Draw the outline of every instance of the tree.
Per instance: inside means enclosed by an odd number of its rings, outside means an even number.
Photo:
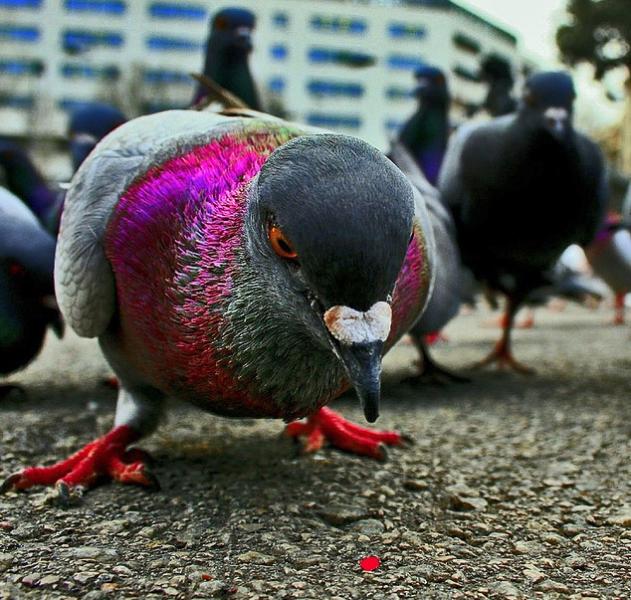
[[[572,66],[582,62],[589,62],[594,66],[596,79],[600,80],[608,70],[626,66],[631,75],[631,8],[629,0],[568,0],[567,11],[571,19],[570,23],[560,26],[556,33],[556,39],[563,61]]]

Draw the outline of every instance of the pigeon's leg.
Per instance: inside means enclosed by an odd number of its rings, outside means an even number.
[[[534,328],[535,324],[535,320],[534,316],[535,314],[533,309],[526,309],[527,313],[524,319],[515,325],[516,328],[523,329],[530,329]]]
[[[625,325],[625,298],[626,294],[624,293],[615,293],[614,308],[615,311],[613,323],[615,325]]]
[[[315,452],[322,448],[326,440],[336,448],[355,454],[362,455],[384,461],[387,457],[385,445],[401,445],[405,440],[401,434],[394,432],[373,430],[359,426],[348,421],[339,414],[329,408],[323,407],[309,417],[306,422],[292,422],[286,428],[285,433],[292,438],[305,438],[303,447],[305,452]]]
[[[505,316],[505,323],[503,329],[502,336],[493,349],[490,354],[481,361],[473,365],[473,369],[479,369],[494,363],[496,363],[500,369],[506,367],[523,374],[533,374],[535,370],[517,361],[512,354],[511,345],[511,333],[513,326],[515,315],[519,306],[519,302],[507,296]]]
[[[127,447],[154,429],[157,424],[161,412],[163,396],[151,388],[128,389],[122,385],[119,391],[115,423],[113,429],[103,436],[88,444],[68,458],[52,465],[41,467],[28,467],[8,477],[0,488],[0,493],[13,489],[23,490],[38,485],[55,485],[62,500],[68,499],[72,493],[80,493],[84,490],[93,486],[98,480],[108,477],[121,483],[142,485],[153,488],[157,487],[157,483],[153,475],[147,470],[145,462],[146,455],[137,449],[127,450]]]
[[[449,339],[441,330],[429,333],[424,336],[424,342],[429,346],[431,346],[441,342],[448,342]]]
[[[468,383],[470,379],[447,369],[438,364],[431,355],[425,337],[414,334],[414,332],[410,332],[410,336],[419,352],[421,356],[421,360],[417,364],[419,368],[419,374],[406,378],[405,383],[420,384],[443,385],[450,382],[461,383]]]

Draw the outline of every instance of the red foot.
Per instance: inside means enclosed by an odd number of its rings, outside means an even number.
[[[625,293],[616,293],[614,302],[615,316],[614,314],[613,325],[617,326],[625,324]]]
[[[498,317],[485,322],[485,326],[497,327],[503,329],[507,327],[508,323],[508,319],[506,315],[502,315]],[[517,329],[529,329],[534,328],[535,322],[533,313],[530,313],[522,322],[516,323],[513,327]]]
[[[449,338],[440,331],[436,331],[425,335],[425,343],[430,346],[434,345],[440,342],[449,342]]]
[[[519,373],[526,375],[534,374],[535,370],[517,361],[513,356],[509,346],[500,340],[490,354],[481,361],[473,365],[473,369],[479,369],[495,363],[498,365],[498,369],[509,368]]]
[[[66,496],[74,489],[90,488],[99,478],[108,476],[115,480],[125,484],[136,484],[148,487],[156,487],[157,483],[152,474],[147,471],[145,463],[147,455],[139,449],[125,450],[128,445],[139,439],[140,433],[128,426],[123,425],[114,428],[104,436],[88,444],[67,459],[46,467],[29,467],[8,477],[0,487],[0,494],[12,489],[21,490],[37,485],[54,485],[59,489],[62,496]]]
[[[303,422],[293,422],[286,426],[285,433],[294,438],[305,437],[304,446],[305,452],[315,452],[322,448],[326,440],[336,448],[355,454],[368,456],[380,460],[385,460],[386,456],[385,445],[401,445],[404,440],[403,436],[397,432],[379,431],[361,427],[346,420],[339,414],[328,408],[322,408]]]

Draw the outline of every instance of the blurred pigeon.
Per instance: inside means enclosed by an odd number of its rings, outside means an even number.
[[[481,64],[480,71],[481,79],[488,84],[488,91],[482,107],[487,113],[493,117],[503,116],[514,112],[517,108],[517,103],[512,94],[514,79],[510,62],[504,58],[496,54],[492,54],[485,57]]]
[[[421,374],[413,379],[420,382],[441,382],[445,379],[458,382],[464,382],[468,379],[446,369],[435,362],[429,351],[428,338],[436,336],[458,313],[461,302],[462,286],[462,276],[459,253],[456,241],[456,233],[450,213],[441,202],[437,190],[431,186],[418,167],[412,156],[401,143],[394,143],[390,150],[389,157],[404,173],[414,188],[415,194],[419,194],[425,201],[433,231],[436,249],[435,278],[431,296],[426,308],[421,317],[409,332],[411,337],[421,356]]]
[[[586,249],[586,256],[596,275],[602,279],[613,290],[615,298],[615,314],[613,324],[622,326],[625,322],[625,295],[631,292],[631,234],[628,229],[623,226],[619,217],[610,217],[603,228],[599,232],[595,239]]]
[[[55,235],[57,233],[63,200],[63,194],[60,189],[57,193],[48,185],[45,179],[24,149],[14,142],[6,139],[0,139],[0,166],[4,172],[4,184],[9,191],[23,201],[39,220],[46,230]]]
[[[68,133],[73,169],[76,172],[81,164],[100,140],[113,130],[127,121],[126,117],[119,109],[112,105],[100,102],[85,102],[74,109],[70,115],[68,125]]]
[[[61,337],[63,330],[59,315],[53,303],[53,267],[55,248],[55,240],[41,225],[35,216],[20,199],[0,186],[0,375],[7,375],[29,364],[40,351],[48,325]],[[1,395],[13,386],[0,386]]]
[[[252,35],[256,21],[254,13],[244,8],[225,8],[216,13],[211,22],[211,29],[206,48],[206,53],[203,74],[221,87],[235,95],[253,110],[260,110],[261,106],[258,93],[248,65],[248,57],[252,50]],[[200,102],[206,95],[205,87],[200,84],[196,89],[193,104]]]
[[[603,219],[606,197],[605,171],[600,151],[592,141],[574,130],[572,123],[572,111],[575,94],[571,78],[563,72],[545,72],[531,76],[527,81],[521,105],[516,114],[498,118],[486,123],[465,125],[452,139],[441,174],[440,189],[443,200],[453,211],[463,261],[490,290],[502,292],[507,296],[506,323],[503,336],[493,351],[480,365],[496,362],[525,373],[531,371],[513,358],[510,348],[510,334],[514,316],[531,291],[547,283],[545,273],[571,243],[589,244]]]
[[[75,176],[67,197],[56,260],[56,287],[62,312],[73,329],[81,336],[98,337],[102,350],[121,382],[115,424],[112,431],[54,467],[27,469],[8,478],[2,489],[57,483],[63,498],[75,486],[89,486],[100,473],[126,483],[152,484],[138,453],[128,454],[124,448],[157,426],[165,396],[181,398],[220,415],[309,420],[288,425],[289,436],[307,436],[306,450],[316,450],[326,441],[352,452],[383,459],[383,444],[401,444],[399,433],[373,431],[349,423],[325,405],[353,385],[369,422],[378,418],[381,355],[412,326],[425,305],[432,286],[433,240],[425,204],[400,171],[376,149],[351,136],[321,133],[263,115],[254,118],[232,117],[205,112],[169,111],[131,120],[104,139]]]
[[[449,117],[450,96],[444,73],[436,67],[425,65],[416,70],[418,106],[417,110],[403,127],[399,135],[399,141],[413,157],[427,180],[434,186],[437,182],[438,176],[445,153],[450,132]]]

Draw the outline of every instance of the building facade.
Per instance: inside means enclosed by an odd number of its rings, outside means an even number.
[[[479,59],[490,51],[508,58],[518,69],[522,64],[515,36],[446,0],[359,2],[327,0],[0,0],[0,134],[54,138],[64,135],[68,110],[78,102],[95,99],[113,102],[132,115],[186,105],[192,99],[194,84],[188,73],[201,71],[209,20],[215,11],[226,6],[244,6],[258,15],[251,66],[266,106],[283,107],[287,115],[295,120],[359,136],[382,148],[415,108],[413,71],[424,62],[441,66],[449,76],[452,94],[459,104],[476,104],[482,100],[486,89],[477,79]]]

